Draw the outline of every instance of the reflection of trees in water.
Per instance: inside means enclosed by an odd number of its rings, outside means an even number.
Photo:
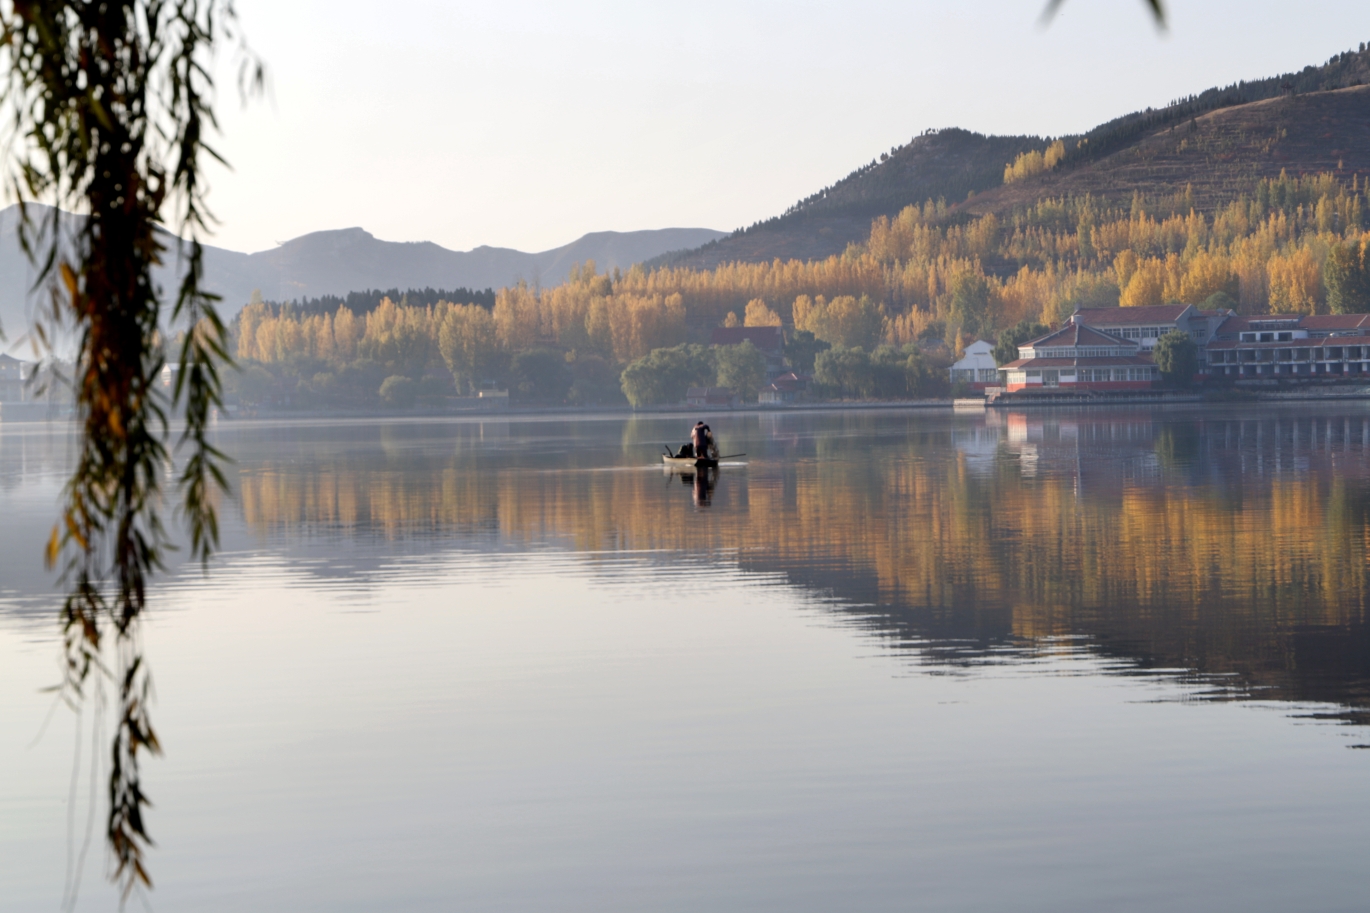
[[[784,571],[796,582],[862,605],[862,623],[900,640],[952,643],[962,660],[990,645],[1085,634],[1095,646],[1146,666],[1189,668],[1207,674],[1235,673],[1269,697],[1341,701],[1370,706],[1361,684],[1370,668],[1366,618],[1370,514],[1369,425],[1359,420],[1295,418],[1229,421],[1188,418],[1157,423],[1132,417],[1118,420],[1035,420],[1001,427],[998,458],[984,465],[953,449],[946,428],[899,424],[900,433],[836,435],[788,441],[789,459],[754,461],[715,507],[717,522],[699,523],[695,502],[713,500],[712,480],[691,480],[695,498],[676,497],[656,473],[528,471],[475,448],[379,461],[361,451],[294,463],[266,463],[238,479],[241,506],[250,528],[316,524],[387,532],[494,530],[518,542],[552,537],[581,549],[715,549],[740,554],[746,567]]]

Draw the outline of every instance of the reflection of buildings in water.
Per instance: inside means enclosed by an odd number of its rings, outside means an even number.
[[[1064,476],[1083,484],[1142,484],[1165,475],[1214,480],[1305,473],[1321,464],[1358,478],[1370,478],[1370,415],[1353,417],[1299,414],[1291,409],[1253,418],[1226,418],[1209,410],[1090,415],[1085,409],[1077,413],[1009,412],[1002,414],[1004,449],[1018,455],[1020,472],[1025,477]]]
[[[792,450],[799,445],[800,437],[794,421],[787,421],[788,416],[784,412],[772,411],[764,411],[756,414],[758,430],[770,441],[784,445],[787,449]]]
[[[54,468],[65,461],[70,443],[71,426],[63,422],[40,422],[6,423],[0,420],[0,488],[9,488],[36,482],[45,477],[49,479],[59,478]]]
[[[1335,467],[1337,474],[1366,479],[1368,466],[1366,456],[1370,449],[1370,416],[1333,416],[1301,415],[1291,412],[1262,419],[1221,419],[1205,423],[1204,454],[1220,456],[1236,471],[1262,477],[1273,475],[1301,475],[1318,466]]]
[[[997,415],[983,417],[977,416],[969,420],[955,422],[951,430],[951,438],[953,446],[963,456],[965,464],[970,471],[977,473],[990,473],[998,459],[1000,445],[1003,438],[1003,432],[999,422],[991,420],[998,419]]]
[[[504,421],[480,422],[478,426],[478,437],[481,442],[508,442],[510,438],[510,428],[509,421]]]
[[[1258,688],[1264,697],[1370,707],[1370,633],[1370,574],[1362,551],[1370,546],[1370,416],[1305,414],[1291,407],[1255,418],[1222,416],[1209,409],[1104,414],[1047,412],[1001,413],[1003,452],[1018,455],[1019,473],[978,478],[992,494],[979,535],[986,544],[970,559],[962,543],[937,575],[910,574],[918,563],[899,559],[880,586],[893,585],[881,600],[897,639],[909,641],[1012,638],[1074,650],[1083,636],[1092,649],[1147,668],[1187,669],[1205,676],[1231,676],[1215,695]],[[986,437],[959,430],[954,437],[959,451],[983,450]],[[1339,717],[1360,722],[1365,711],[1352,710]],[[1035,488],[1017,488],[1011,479],[1031,480]]]
[[[326,457],[246,465],[237,479],[244,519],[252,529],[324,522],[400,536],[424,527],[440,531],[445,542],[474,531],[497,532],[502,542],[558,541],[585,552],[630,549],[740,555],[745,569],[784,574],[798,586],[834,595],[833,612],[849,612],[872,631],[923,652],[935,644],[979,645],[1085,638],[1092,648],[1137,665],[1231,675],[1280,699],[1331,700],[1370,706],[1356,683],[1370,679],[1370,644],[1363,619],[1370,610],[1370,482],[1366,482],[1367,420],[1291,413],[1257,419],[1214,418],[1212,412],[1080,412],[1008,413],[936,424],[911,416],[902,435],[884,417],[879,434],[814,434],[821,422],[798,423],[800,459],[761,459],[748,468],[745,483],[718,498],[713,473],[681,476],[691,496],[645,472],[521,472],[479,450],[417,452],[402,471],[344,449]],[[970,460],[988,459],[992,449],[1036,460],[1036,478],[1022,471],[968,472]],[[695,511],[706,505],[724,522],[697,523]]]
[[[991,441],[995,441],[993,452],[1002,451],[1016,456],[1019,472],[1024,478],[1034,478],[1040,475],[1063,476],[1080,482],[1086,473],[1095,476],[1111,474],[1121,479],[1152,474],[1154,425],[1153,417],[1148,413],[1105,414],[1048,410],[1025,412],[995,410],[987,416],[984,428],[979,436],[961,432],[965,442],[958,441],[958,449],[983,457],[991,452]]]
[[[28,382],[32,375],[35,365],[14,358],[7,354],[0,353],[0,403],[21,403],[28,399]]]
[[[756,414],[756,420],[759,431],[767,437],[773,438],[785,435],[785,413],[778,411],[761,411]]]

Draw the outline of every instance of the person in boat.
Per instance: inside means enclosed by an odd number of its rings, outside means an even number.
[[[707,458],[709,439],[709,434],[708,427],[701,419],[694,427],[691,432],[691,442],[695,459]]]
[[[705,424],[703,428],[705,439],[705,454],[707,458],[717,460],[719,453],[712,431],[709,425]]]

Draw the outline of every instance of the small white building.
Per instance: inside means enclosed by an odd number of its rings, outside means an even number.
[[[964,357],[951,366],[950,375],[952,384],[965,383],[978,390],[982,390],[986,387],[999,383],[999,370],[992,353],[994,348],[991,343],[983,340],[976,340],[965,347]]]

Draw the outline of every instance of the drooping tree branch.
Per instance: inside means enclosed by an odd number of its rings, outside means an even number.
[[[112,676],[120,696],[110,772],[107,841],[113,856],[113,876],[127,895],[137,885],[151,886],[143,851],[150,845],[139,765],[141,752],[160,750],[147,708],[151,683],[137,633],[150,579],[162,566],[170,541],[161,517],[170,409],[184,409],[185,427],[179,442],[189,453],[177,480],[194,556],[205,563],[218,543],[213,491],[226,487],[221,455],[207,439],[212,410],[220,403],[219,365],[227,360],[224,329],[211,294],[204,290],[200,237],[210,226],[202,164],[218,157],[204,139],[213,128],[211,54],[216,47],[238,40],[232,0],[14,0],[0,12],[0,50],[7,75],[0,86],[10,120],[8,188],[21,202],[20,241],[48,294],[35,334],[50,349],[64,332],[76,337],[72,385],[81,428],[77,461],[65,488],[63,510],[47,545],[47,562],[60,567],[66,595],[61,612],[65,653],[63,693],[71,703],[82,699],[92,671]],[[162,334],[174,325],[185,327],[172,389],[159,384],[165,367]],[[173,303],[165,305],[152,273],[173,252],[182,276]],[[102,662],[102,642],[111,629],[116,641],[112,667]],[[245,55],[247,83],[260,86],[262,67]]]
[[[1166,23],[1166,16],[1162,0],[1142,0],[1151,12],[1158,27],[1164,28]],[[1042,16],[1042,23],[1049,23],[1064,4],[1066,0],[1049,0]]]

